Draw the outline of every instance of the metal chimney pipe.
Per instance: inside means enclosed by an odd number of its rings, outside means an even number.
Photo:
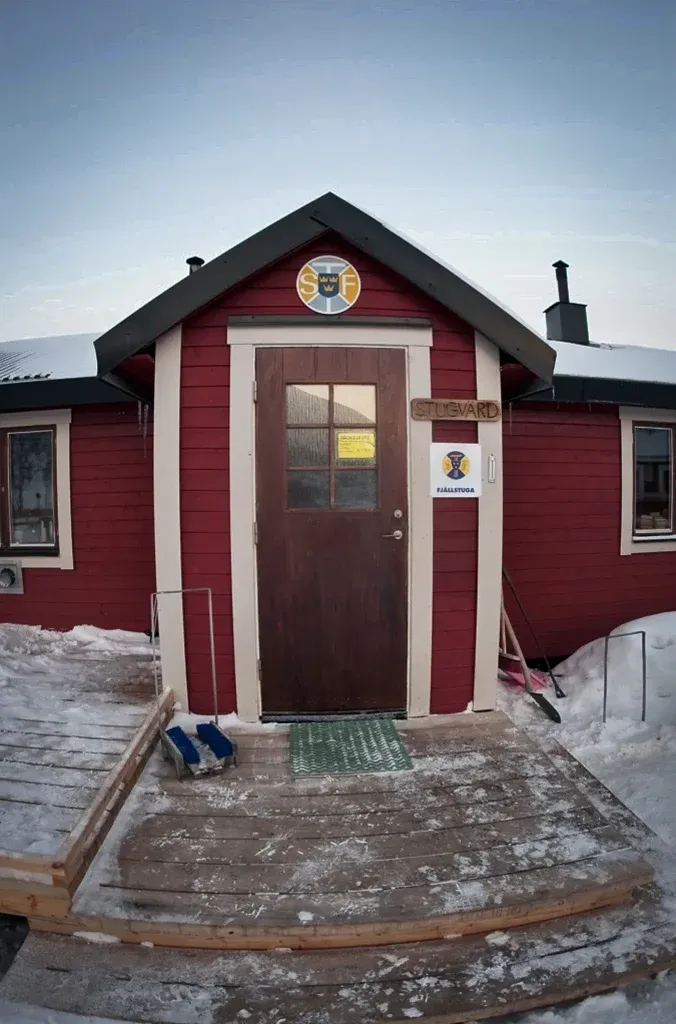
[[[189,274],[193,274],[195,272],[204,265],[205,261],[201,257],[193,256],[186,259],[186,262],[189,267]]]
[[[561,260],[553,264],[556,274],[559,301],[563,303],[569,303],[570,301],[567,274],[568,264]]]

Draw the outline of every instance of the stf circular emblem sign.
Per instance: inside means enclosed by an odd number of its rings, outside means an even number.
[[[305,305],[316,313],[331,315],[342,313],[351,307],[359,298],[361,287],[360,277],[354,266],[343,258],[327,255],[314,258],[304,265],[299,272],[296,283],[297,293]]]
[[[464,452],[458,450],[454,450],[447,453],[442,460],[442,469],[444,474],[452,480],[460,480],[467,476],[470,471],[470,460]]]

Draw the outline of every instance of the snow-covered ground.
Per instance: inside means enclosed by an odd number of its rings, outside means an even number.
[[[597,640],[587,645],[554,670],[567,698],[557,700],[550,689],[544,692],[561,714],[561,725],[553,724],[521,689],[505,684],[500,687],[499,705],[520,726],[542,741],[554,737],[676,852],[676,611],[636,620],[617,628],[615,635],[643,629],[646,633],[647,711],[645,724],[641,720],[642,663],[641,636],[618,636],[610,641],[608,655],[608,708],[605,726],[602,721],[604,640]],[[670,973],[652,983],[585,1000],[575,1006],[533,1012],[519,1018],[520,1024],[673,1024],[676,1019],[676,973]],[[671,881],[676,892],[676,873]]]

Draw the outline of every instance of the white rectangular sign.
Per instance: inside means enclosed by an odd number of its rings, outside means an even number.
[[[475,498],[481,496],[482,480],[481,446],[477,444],[470,444],[450,442],[436,443],[430,444],[430,495],[435,498],[456,497],[464,497]]]

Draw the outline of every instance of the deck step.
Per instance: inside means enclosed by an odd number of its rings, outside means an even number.
[[[126,942],[150,941],[155,945],[251,950],[282,946],[297,949],[324,949],[436,940],[450,932],[464,935],[515,927],[607,907],[626,901],[637,888],[652,882],[653,867],[631,848],[626,847],[571,862],[462,881],[426,882],[375,891],[350,890],[302,893],[259,892],[235,893],[182,891],[168,873],[166,890],[159,883],[153,887],[116,889],[103,890],[111,895],[105,901],[99,897],[88,913],[82,892],[57,929],[54,921],[30,916],[32,930],[69,932],[106,930]],[[222,868],[211,869],[221,887],[230,885],[228,872]]]
[[[257,952],[172,949],[104,942],[105,936],[92,935],[90,939],[31,933],[0,987],[0,1019],[12,1020],[9,1002],[53,1010],[140,1024],[184,1024],[238,1022],[256,1024],[285,1018],[298,1024],[351,1024],[357,1022],[406,1022],[419,1018],[447,1024],[482,1020],[610,990],[676,966],[676,933],[658,888],[647,885],[633,902],[586,914],[490,934],[374,948],[312,952],[271,951]]]

